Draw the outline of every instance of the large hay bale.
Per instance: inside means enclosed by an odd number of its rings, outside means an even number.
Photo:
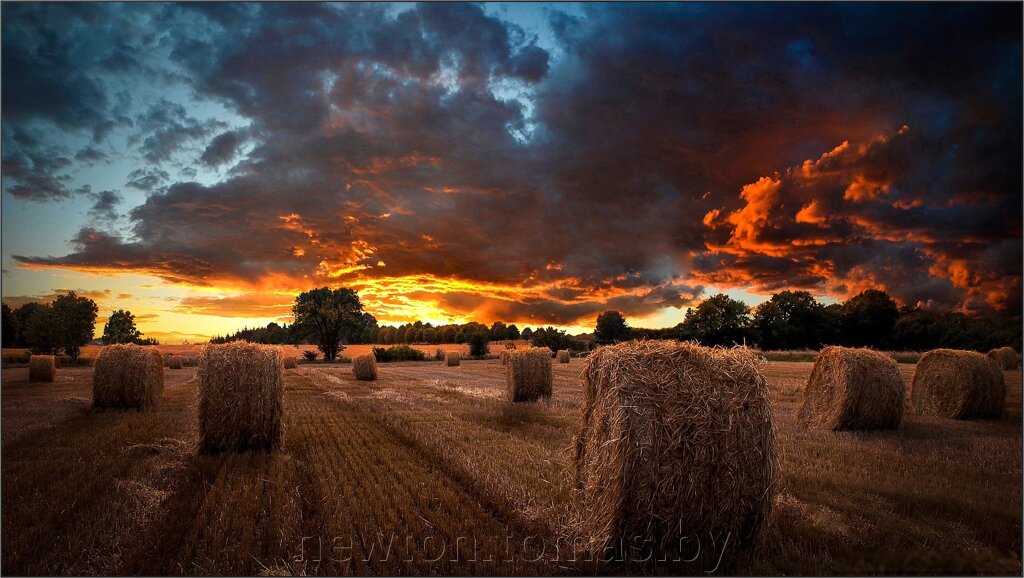
[[[233,342],[225,344],[205,346],[200,353],[198,362],[199,392],[200,452],[215,453],[223,451],[271,450],[279,445],[282,434],[282,416],[283,394],[282,379],[283,363],[280,348],[245,342]]]
[[[1016,350],[1010,347],[1001,347],[988,352],[988,357],[996,362],[1002,370],[1011,370],[1017,368],[1020,360]]]
[[[167,367],[170,369],[182,369],[183,365],[183,358],[179,355],[168,355]]]
[[[580,531],[595,552],[617,551],[617,546],[643,539],[658,553],[674,556],[682,545],[730,536],[730,544],[750,544],[760,536],[770,516],[775,492],[775,432],[766,383],[760,368],[763,361],[746,348],[722,349],[669,341],[631,341],[598,349],[588,357],[584,372],[586,390],[582,427],[576,441],[576,480],[582,515]]]
[[[29,382],[54,382],[57,366],[57,361],[54,355],[31,355],[29,359]]]
[[[570,354],[568,350],[558,350],[556,355],[559,363],[570,363]]]
[[[449,351],[445,353],[446,366],[451,367],[460,366],[461,358],[461,354],[458,352]]]
[[[352,367],[355,378],[360,381],[375,381],[378,376],[378,371],[376,358],[373,353],[363,353],[355,357],[352,361]]]
[[[916,414],[959,419],[997,419],[1003,415],[1007,390],[1002,372],[996,363],[983,354],[971,351],[937,349],[924,354],[917,364],[912,384],[911,400]]]
[[[542,347],[509,350],[505,373],[506,377],[506,390],[510,401],[515,402],[535,401],[542,397],[550,398],[552,394],[552,362],[550,349]]]
[[[820,352],[805,387],[803,404],[799,411],[798,418],[803,427],[833,431],[893,429],[898,428],[904,412],[905,398],[905,385],[895,360],[888,355],[869,349],[855,349],[832,346],[824,349]]]
[[[159,407],[164,384],[163,371],[163,357],[155,347],[130,344],[116,344],[103,347],[95,360],[93,376],[93,407],[123,407],[143,410]]]

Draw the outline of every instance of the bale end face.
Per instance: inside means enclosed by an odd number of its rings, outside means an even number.
[[[181,356],[177,355],[169,355],[167,359],[167,367],[170,369],[182,369],[183,365],[183,360]]]
[[[293,369],[297,368],[298,361],[296,357],[292,356],[284,357],[283,366],[286,369]]]
[[[352,361],[354,375],[356,380],[363,381],[375,381],[378,376],[378,368],[376,358],[373,353],[365,353],[356,356]]]
[[[505,349],[507,350],[502,350],[499,355],[501,365],[503,366],[507,365],[508,358],[509,356],[509,351],[511,350]]]
[[[114,407],[133,408],[144,410],[159,407],[164,384],[163,375],[163,356],[155,347],[130,344],[117,344],[103,347],[95,360],[93,376],[93,407]]]
[[[461,354],[457,352],[448,352],[445,354],[446,364],[449,368],[450,367],[460,366],[461,360]]]
[[[276,347],[244,342],[234,342],[225,344],[205,346],[198,357],[199,394],[200,452],[205,453],[216,453],[225,451],[272,450],[279,446],[282,435],[283,389],[282,382],[283,362],[280,350]]]
[[[1002,416],[1005,405],[1007,390],[1002,371],[990,358],[977,352],[945,349],[937,349],[924,354],[917,364],[912,384],[911,400],[915,412],[920,415],[960,419],[997,419]]]
[[[988,351],[988,357],[997,363],[1001,369],[1006,370],[1016,369],[1019,365],[1020,359],[1016,351],[1010,347],[1002,347]]]
[[[775,433],[766,382],[760,370],[762,360],[746,348],[712,349],[694,344],[662,341],[634,341],[601,348],[589,356],[584,371],[586,389],[582,427],[577,439],[575,462],[582,534],[596,553],[644,538],[657,554],[676,555],[684,539],[732,536],[732,543],[748,544],[759,538],[770,516],[775,492]]]
[[[570,363],[570,354],[568,350],[558,350],[557,353],[557,359],[559,363]]]
[[[29,359],[29,382],[54,382],[57,364],[56,357],[52,355],[32,355]]]
[[[552,387],[553,381],[550,349],[540,347],[513,350],[509,351],[506,366],[506,389],[510,402],[526,402],[535,401],[543,397],[548,398],[552,397]]]
[[[798,413],[799,422],[803,427],[830,431],[896,429],[901,422],[905,403],[905,385],[896,363],[890,356],[868,349],[853,349],[833,346],[823,349],[819,354],[805,388],[803,404]]]

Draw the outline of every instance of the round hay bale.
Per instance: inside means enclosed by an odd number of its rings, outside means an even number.
[[[543,397],[550,398],[552,394],[552,361],[549,348],[541,347],[512,350],[508,352],[505,374],[506,378],[506,389],[510,402],[531,402]]]
[[[233,342],[225,344],[208,345],[203,348],[198,359],[199,396],[200,452],[215,453],[224,451],[273,450],[279,446],[282,434],[283,389],[282,384],[283,361],[279,348],[246,342]]]
[[[957,419],[999,419],[1003,414],[1007,390],[1002,372],[993,360],[978,352],[946,349],[937,349],[924,354],[917,364],[912,384],[911,400],[916,414]]]
[[[503,349],[499,354],[500,362],[502,366],[506,366],[509,355],[509,349]]]
[[[116,344],[103,347],[95,360],[93,376],[93,407],[112,407],[133,408],[144,410],[159,407],[164,384],[163,369],[163,356],[155,347],[130,344]]]
[[[375,381],[378,376],[378,371],[376,358],[373,353],[363,353],[355,357],[352,361],[352,369],[356,380],[363,381]]]
[[[731,544],[748,545],[760,537],[772,512],[776,466],[775,431],[766,382],[761,370],[763,360],[746,348],[722,349],[669,341],[632,341],[600,348],[589,356],[584,370],[585,400],[581,431],[577,437],[575,462],[582,537],[595,552],[618,551],[617,546],[642,539],[659,554],[677,555],[681,545],[731,535]]]
[[[888,355],[869,349],[855,349],[832,346],[820,351],[804,391],[804,401],[798,413],[799,423],[806,428],[832,431],[894,429],[898,428],[904,412],[905,398],[905,385],[895,360]]]
[[[996,362],[1002,370],[1007,370],[1017,369],[1020,360],[1016,350],[1010,347],[1002,347],[988,351],[988,357]]]
[[[570,354],[568,350],[558,350],[556,355],[559,363],[566,363],[564,364],[570,363]]]
[[[293,356],[288,356],[284,358],[283,365],[285,369],[293,369],[297,368],[298,363],[298,359]]]
[[[453,367],[460,366],[461,358],[461,354],[457,352],[450,351],[445,354],[446,365],[449,367]]]
[[[183,365],[183,358],[179,355],[167,355],[167,367],[170,369],[182,369]]]
[[[29,382],[54,382],[57,364],[56,357],[52,355],[31,355],[29,359]]]

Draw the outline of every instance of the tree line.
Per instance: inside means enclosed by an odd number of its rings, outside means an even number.
[[[1022,338],[1020,317],[969,316],[959,312],[897,305],[894,299],[883,291],[871,289],[863,291],[845,302],[826,305],[818,302],[807,291],[781,291],[754,308],[723,294],[714,295],[688,311],[682,322],[673,327],[661,329],[629,328],[620,312],[607,311],[598,316],[595,341],[601,344],[636,338],[694,340],[706,345],[723,345],[746,344],[766,350],[816,349],[830,345],[920,351],[943,347],[984,351],[1008,345],[1020,351]]]

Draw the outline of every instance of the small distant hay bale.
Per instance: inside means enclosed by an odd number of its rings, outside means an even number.
[[[216,453],[224,451],[273,450],[279,446],[282,434],[283,389],[282,384],[283,363],[280,348],[245,342],[233,342],[224,344],[204,346],[198,360],[199,395],[200,449],[201,453]]]
[[[375,381],[378,376],[378,370],[376,358],[373,353],[363,353],[355,357],[352,361],[352,369],[356,380],[363,381]]]
[[[568,350],[557,350],[557,359],[559,363],[570,363],[570,354]]]
[[[775,431],[765,377],[760,370],[763,360],[746,348],[722,349],[669,341],[632,341],[600,348],[589,356],[584,370],[585,400],[581,431],[576,439],[576,481],[581,515],[580,534],[594,552],[618,552],[618,546],[641,538],[659,554],[676,555],[682,545],[730,535],[732,544],[749,545],[761,537],[772,511],[776,465]]]
[[[509,400],[513,402],[530,402],[535,401],[542,397],[548,398],[552,397],[552,386],[553,382],[550,349],[542,347],[509,350],[505,373],[506,377],[506,389]]]
[[[506,349],[502,350],[499,354],[500,361],[502,366],[508,365],[507,364],[510,350]]]
[[[197,357],[190,355],[186,356],[182,355],[182,363],[184,367],[195,367],[197,364]]]
[[[803,404],[798,413],[799,423],[806,428],[835,431],[897,429],[901,423],[905,404],[905,385],[895,360],[888,355],[869,349],[855,349],[832,346],[822,350],[818,356],[805,388]]]
[[[1020,359],[1016,351],[1010,347],[1001,347],[988,352],[988,357],[996,362],[1001,369],[1008,370],[1016,369],[1019,365]]]
[[[29,359],[29,382],[54,382],[57,364],[56,357],[52,355],[31,355]]]
[[[921,415],[960,419],[999,419],[1003,414],[1007,391],[1002,372],[995,362],[985,355],[971,351],[937,349],[924,354],[917,364],[912,384],[911,400],[916,413]]]
[[[170,369],[182,369],[183,365],[183,361],[181,355],[167,355],[167,367]]]
[[[298,359],[293,356],[288,356],[284,358],[283,365],[285,369],[293,369],[297,368],[298,363]]]
[[[458,352],[449,351],[445,353],[446,366],[451,367],[460,366],[461,358],[461,354]]]
[[[93,376],[93,407],[118,407],[145,410],[159,407],[164,384],[163,369],[163,356],[155,347],[130,344],[116,344],[103,347],[95,360]]]

